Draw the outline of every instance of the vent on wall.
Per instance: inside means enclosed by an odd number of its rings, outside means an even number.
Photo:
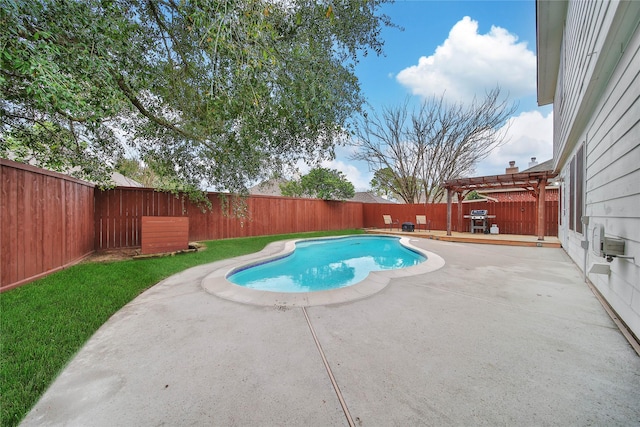
[[[592,252],[595,256],[599,257],[603,257],[605,256],[602,250],[605,236],[604,235],[604,226],[600,224],[593,224],[592,228],[591,241],[591,245]],[[609,275],[611,270],[609,263],[594,263],[591,267],[589,271],[590,274],[598,274]]]

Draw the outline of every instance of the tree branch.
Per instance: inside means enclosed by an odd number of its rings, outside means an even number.
[[[123,77],[119,75],[114,76],[119,88],[141,114],[145,117],[157,124],[173,131],[188,139],[198,141],[204,142],[202,137],[189,132],[182,129],[170,122],[149,112],[126,84]]]

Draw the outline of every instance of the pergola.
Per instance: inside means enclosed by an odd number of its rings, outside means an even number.
[[[467,192],[474,190],[479,191],[491,189],[521,188],[532,192],[536,198],[537,202],[537,210],[536,233],[539,240],[544,240],[545,220],[545,189],[550,179],[555,178],[558,174],[548,169],[547,171],[536,171],[490,176],[454,179],[445,182],[444,185],[447,191],[447,236],[451,236],[451,222],[452,210],[451,206],[454,192],[457,194],[458,210],[458,227],[461,228],[462,224],[462,201]]]

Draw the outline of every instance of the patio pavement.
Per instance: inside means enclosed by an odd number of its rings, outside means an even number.
[[[405,232],[397,228],[370,228],[364,230],[370,234],[390,234],[394,235],[457,242],[498,245],[561,248],[561,243],[557,236],[545,236],[544,240],[538,240],[538,236],[532,235],[494,234],[459,232],[454,231],[448,237],[445,230],[429,230],[417,229],[413,232]]]
[[[211,271],[232,265],[227,261],[196,267],[169,278],[147,291],[113,316],[78,353],[28,415],[22,425],[116,426],[199,425],[215,426],[278,425],[331,426],[484,425],[639,425],[640,417],[640,360],[583,280],[582,275],[562,249],[471,244],[415,238],[411,244],[440,255],[447,264],[435,271],[411,277],[395,278],[379,292],[364,299],[340,304],[305,307],[247,305],[220,298],[203,290],[202,281]]]

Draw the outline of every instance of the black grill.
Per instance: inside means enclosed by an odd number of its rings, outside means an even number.
[[[406,222],[402,224],[402,231],[407,232],[414,232],[415,228],[415,226],[413,223],[409,222]]]

